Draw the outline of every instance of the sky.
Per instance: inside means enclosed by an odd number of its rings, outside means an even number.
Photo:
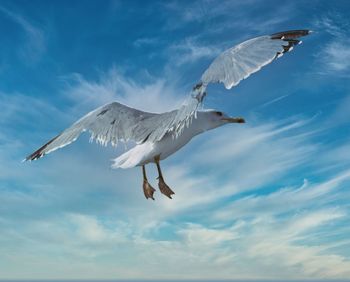
[[[236,1],[29,1],[1,1],[0,6],[0,207],[0,279],[295,279],[350,279],[350,128],[350,1],[266,1],[258,0]],[[209,86],[205,107],[220,110],[234,116],[244,116],[246,124],[227,125],[198,136],[178,152],[161,163],[166,183],[176,192],[172,201],[156,191],[154,201],[146,200],[142,191],[142,174],[140,168],[111,170],[111,160],[125,151],[124,147],[103,147],[89,142],[89,136],[83,135],[78,141],[35,162],[20,162],[23,158],[88,112],[108,102],[115,101],[147,111],[160,112],[171,110],[181,105],[208,65],[222,51],[249,38],[291,29],[305,29],[314,30],[297,48],[229,90],[220,85]],[[157,188],[155,165],[148,165],[148,180]]]

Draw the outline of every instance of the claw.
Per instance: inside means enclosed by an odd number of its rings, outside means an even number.
[[[146,198],[146,199],[150,198],[154,200],[155,200],[153,196],[153,195],[156,190],[149,184],[147,180],[144,180],[143,184],[143,188],[144,194]]]
[[[170,196],[175,194],[164,181],[162,177],[158,177],[159,180],[158,185],[160,192],[169,198],[172,199],[172,197]]]

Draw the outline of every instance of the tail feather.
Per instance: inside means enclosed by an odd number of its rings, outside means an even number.
[[[130,151],[128,151],[117,158],[113,159],[113,163],[111,167],[114,169],[121,168],[125,169],[126,168],[134,167],[136,165],[131,165],[130,162]]]
[[[148,156],[149,156],[153,149],[153,143],[149,143],[147,142],[140,145],[135,146],[135,147],[118,157],[114,159],[113,158],[113,163],[111,167],[114,169],[121,168],[125,169],[127,168],[131,168],[140,165],[144,162],[147,161]]]

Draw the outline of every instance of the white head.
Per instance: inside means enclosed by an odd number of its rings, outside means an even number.
[[[231,117],[228,115],[220,111],[214,110],[203,110],[197,112],[197,119],[200,126],[204,131],[216,128],[229,123],[245,123],[245,119],[238,117]]]

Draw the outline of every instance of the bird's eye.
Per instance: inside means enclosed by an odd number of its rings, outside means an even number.
[[[217,110],[216,115],[221,116],[223,115],[223,113],[219,111],[218,112]]]

